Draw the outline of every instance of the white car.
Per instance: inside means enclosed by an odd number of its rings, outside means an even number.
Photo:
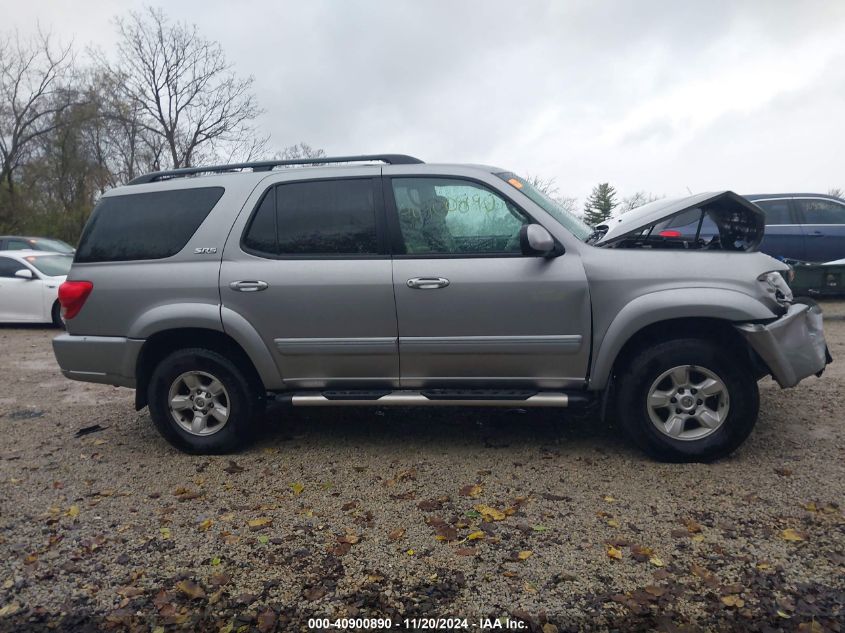
[[[62,322],[58,298],[58,288],[64,282],[74,257],[65,254],[31,250],[0,251],[0,323],[51,323],[58,327],[62,327]]]

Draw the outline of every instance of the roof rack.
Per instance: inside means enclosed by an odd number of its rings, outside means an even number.
[[[278,160],[238,163],[223,165],[200,167],[188,167],[149,173],[135,178],[128,183],[129,185],[142,184],[205,173],[221,173],[239,170],[250,169],[255,172],[262,171],[269,171],[278,166],[306,165],[379,161],[390,165],[403,164],[422,164],[422,160],[411,156],[400,154],[375,154],[367,155],[332,157],[307,158],[291,160]]]

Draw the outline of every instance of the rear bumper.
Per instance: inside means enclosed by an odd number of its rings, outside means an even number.
[[[62,334],[53,339],[53,350],[62,372],[68,378],[81,381],[108,384],[133,388],[136,386],[135,375],[136,362],[144,340],[119,337],[79,336],[67,334]]]
[[[766,324],[736,324],[735,326],[767,366],[775,379],[782,388],[791,387],[810,375],[820,374],[831,360],[824,336],[822,315],[819,307],[802,304],[793,304],[781,318]]]

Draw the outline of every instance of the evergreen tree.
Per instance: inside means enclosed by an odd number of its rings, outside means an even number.
[[[590,195],[585,204],[583,219],[589,226],[595,226],[606,222],[611,216],[614,210],[619,204],[616,200],[616,190],[608,183],[601,183],[594,187]]]

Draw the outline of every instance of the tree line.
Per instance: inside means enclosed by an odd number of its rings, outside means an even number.
[[[285,159],[323,157],[325,153],[302,142],[272,153],[270,139],[255,127],[261,111],[253,92],[253,77],[238,77],[219,43],[207,39],[192,25],[170,21],[162,10],[149,8],[114,19],[118,45],[110,56],[96,49],[81,53],[43,32],[27,38],[13,32],[0,38],[0,233],[33,234],[60,238],[75,244],[96,200],[107,190],[151,171],[204,164],[234,162],[274,157]],[[645,190],[621,199],[610,183],[598,183],[579,212],[577,199],[560,194],[554,180],[533,176],[528,179],[569,211],[593,225],[658,198]],[[841,189],[829,193],[842,197]]]
[[[271,157],[270,140],[254,125],[261,112],[253,92],[253,77],[239,77],[228,62],[220,44],[202,37],[195,26],[170,21],[163,11],[149,8],[114,19],[119,41],[111,56],[96,50],[81,54],[71,45],[58,43],[51,34],[42,32],[28,38],[14,32],[0,38],[0,233],[47,235],[75,243],[96,200],[106,190],[151,171],[218,162],[233,162]],[[323,151],[301,143],[274,152],[278,158],[306,158],[324,155]]]

